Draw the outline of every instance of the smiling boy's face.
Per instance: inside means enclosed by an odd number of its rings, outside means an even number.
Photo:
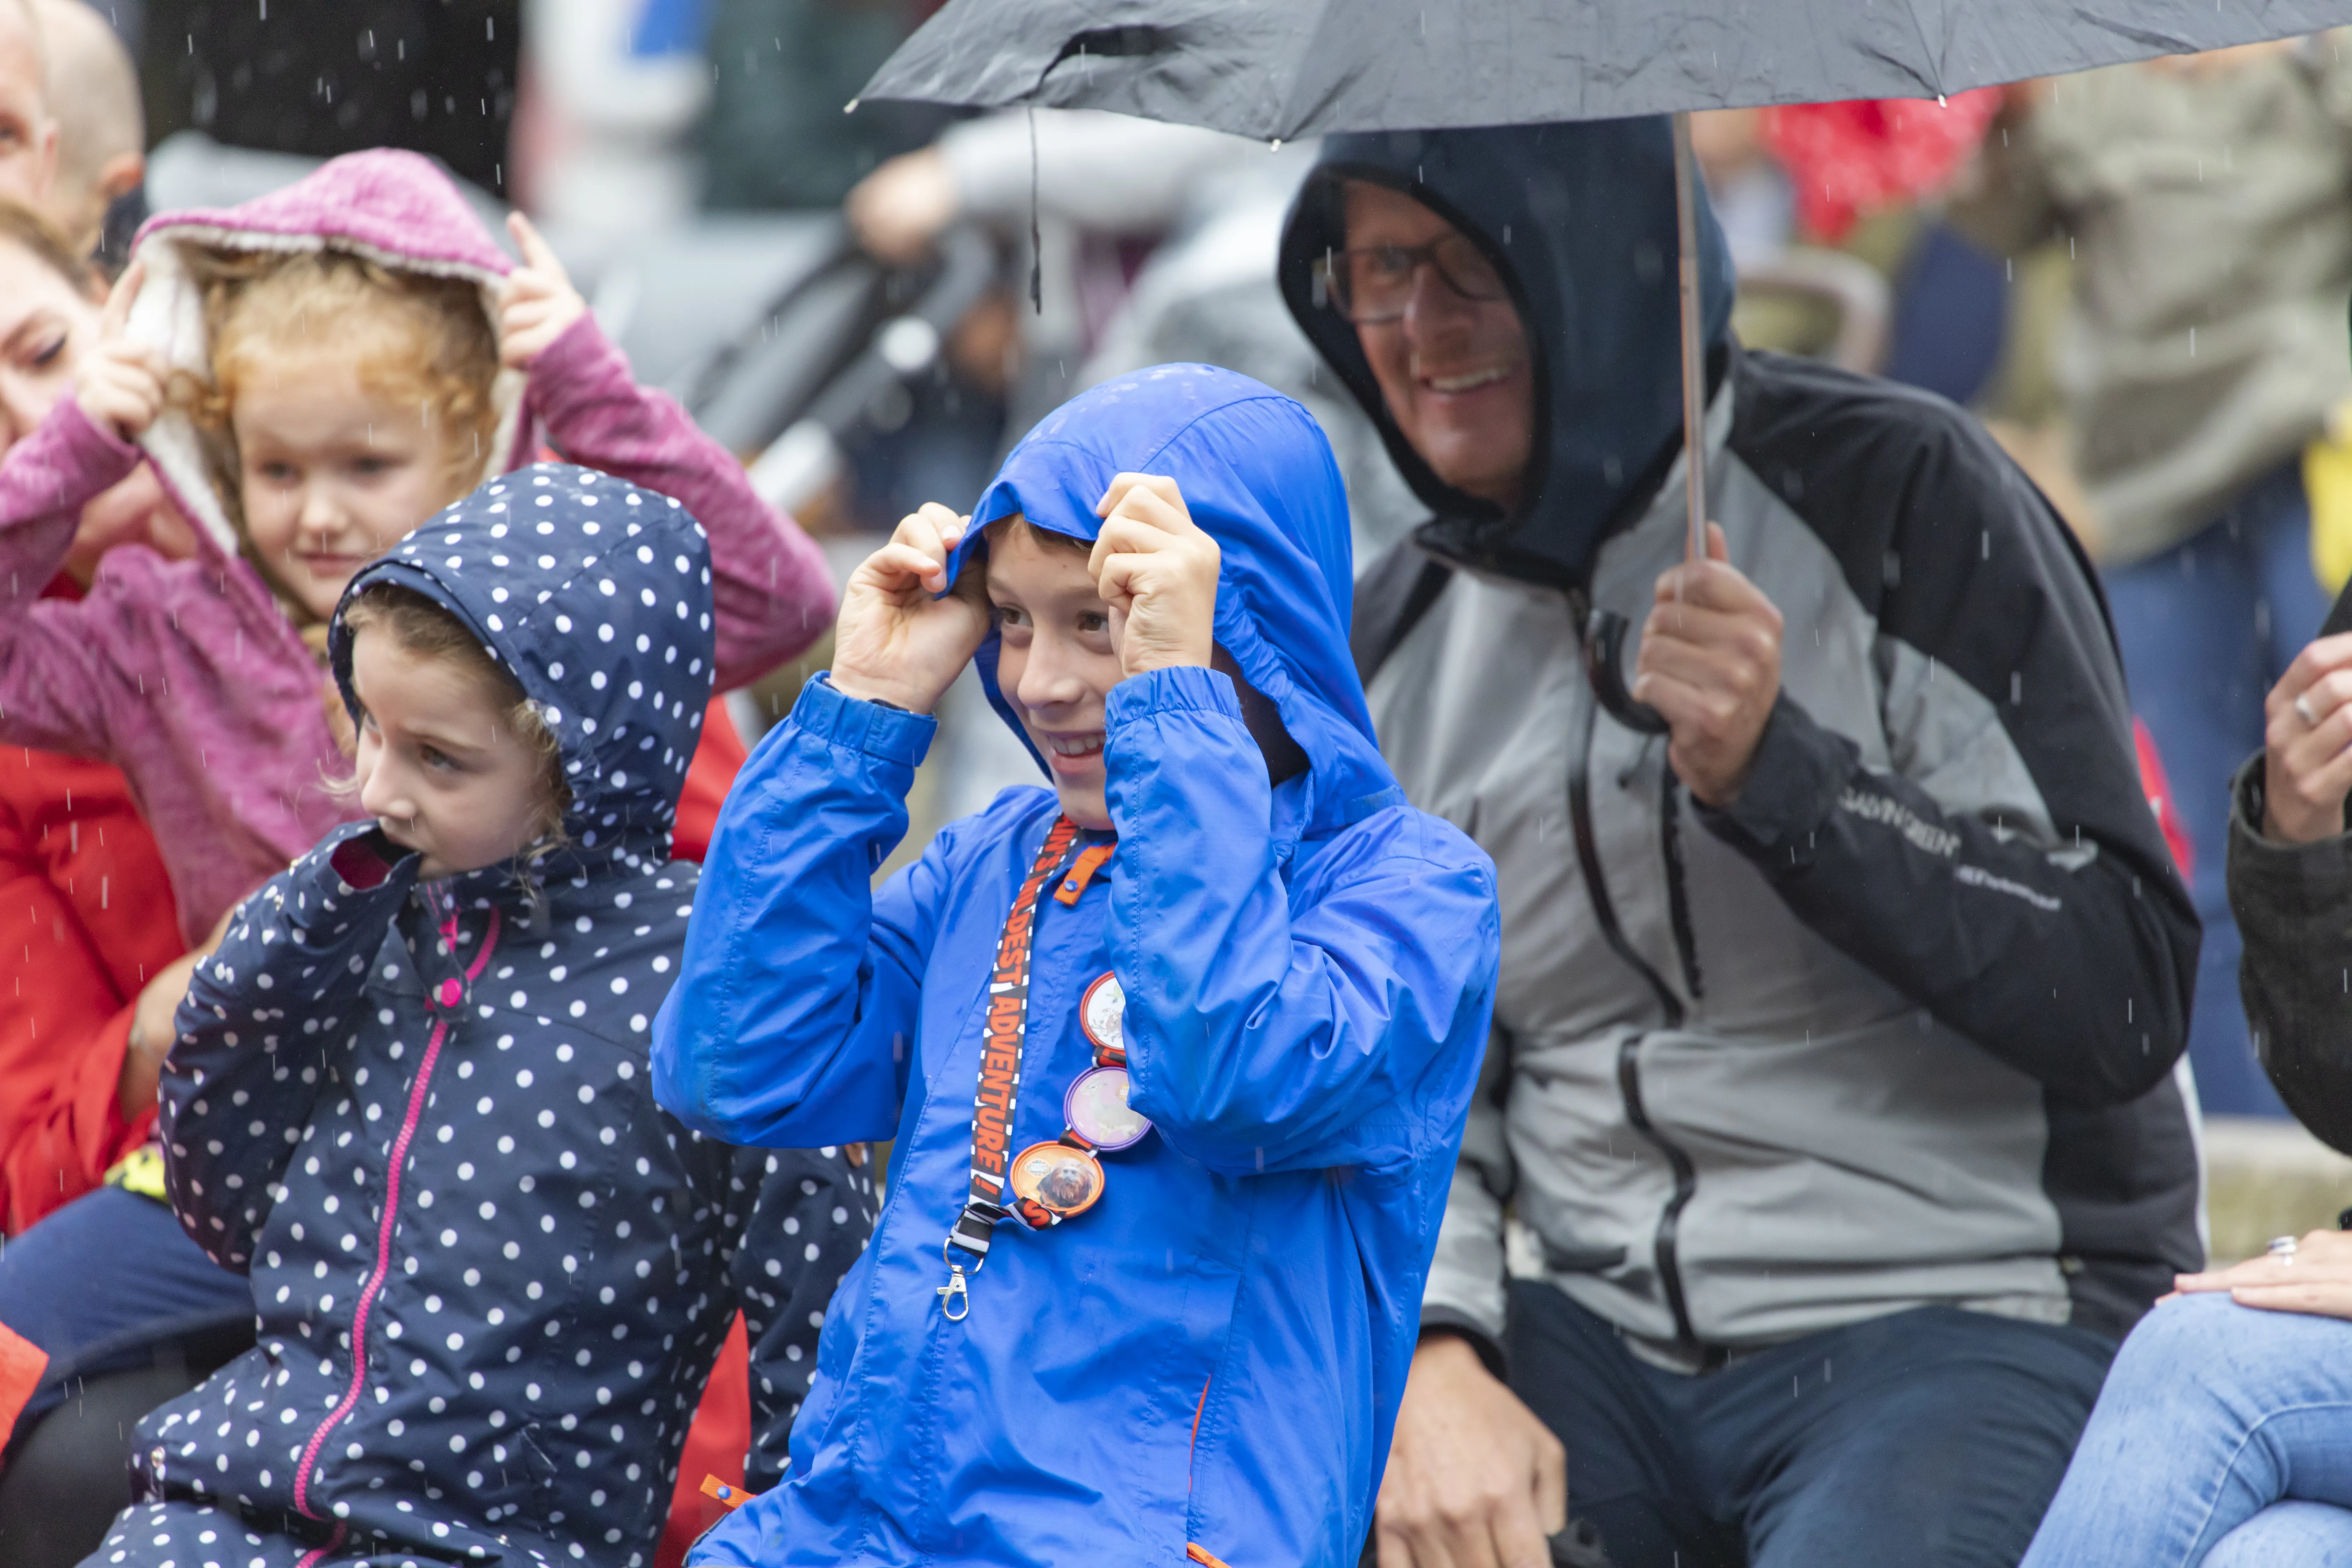
[[[1050,770],[1063,812],[1082,827],[1109,829],[1103,750],[1107,695],[1125,676],[1111,634],[1108,607],[1098,595],[1084,542],[1053,543],[1016,519],[990,526],[987,589],[1002,634],[997,672],[998,685]]]

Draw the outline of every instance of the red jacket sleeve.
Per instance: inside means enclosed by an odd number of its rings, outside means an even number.
[[[674,831],[673,853],[677,858],[699,864],[704,858],[722,805],[735,777],[748,757],[748,750],[734,725],[724,699],[714,697],[708,707],[700,741],[680,795]]]
[[[144,978],[169,963],[182,950],[162,861],[118,772],[101,765],[10,747],[0,752],[0,1231],[13,1235],[99,1184],[110,1165],[149,1136],[152,1111],[126,1122],[116,1105],[116,1090],[134,1005]]]

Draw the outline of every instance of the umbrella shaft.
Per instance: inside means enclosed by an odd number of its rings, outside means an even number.
[[[1687,560],[1698,560],[1706,554],[1706,525],[1707,521],[1704,433],[1706,391],[1696,212],[1696,171],[1688,111],[1673,115],[1673,131],[1678,243],[1678,274],[1688,529]]]

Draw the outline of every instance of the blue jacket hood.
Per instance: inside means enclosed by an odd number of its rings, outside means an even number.
[[[344,608],[368,586],[390,583],[418,592],[455,614],[514,676],[558,737],[571,802],[563,825],[570,842],[558,856],[580,861],[666,862],[678,795],[697,745],[713,680],[712,593],[708,542],[699,525],[677,500],[591,469],[544,462],[494,479],[437,514],[351,580],[331,626],[330,648],[334,677],[356,715]]]
[[[1539,125],[1346,134],[1328,138],[1288,217],[1278,258],[1280,285],[1294,316],[1381,431],[1399,471],[1438,516],[1418,540],[1437,553],[1475,567],[1549,583],[1581,583],[1602,538],[1652,491],[1671,460],[1682,426],[1675,206],[1670,129],[1664,116]],[[1511,288],[1532,346],[1537,384],[1535,479],[1521,514],[1513,518],[1442,481],[1421,458],[1391,420],[1353,328],[1320,299],[1312,270],[1319,258],[1345,245],[1341,187],[1349,179],[1388,185],[1423,203],[1482,246]],[[1697,210],[1704,331],[1710,350],[1726,340],[1734,292],[1730,254],[1702,188]]]
[[[1214,637],[1252,686],[1271,701],[1309,761],[1297,809],[1305,834],[1318,837],[1403,798],[1381,755],[1349,647],[1352,569],[1347,502],[1336,464],[1321,429],[1301,405],[1245,376],[1201,363],[1152,366],[1101,384],[1050,414],[1014,448],[972,510],[971,531],[950,563],[957,573],[985,549],[982,529],[1017,512],[1035,526],[1091,542],[1100,530],[1094,506],[1120,471],[1166,475],[1176,479],[1194,521],[1218,542],[1222,555]],[[1000,640],[992,632],[975,658],[991,702],[1026,743],[1026,736],[995,678]]]

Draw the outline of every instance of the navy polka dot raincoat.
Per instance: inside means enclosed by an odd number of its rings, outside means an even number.
[[[651,1018],[675,976],[698,870],[668,858],[673,811],[711,688],[711,586],[703,533],[675,500],[581,468],[545,465],[493,482],[426,524],[352,584],[399,584],[454,611],[511,670],[561,742],[567,843],[536,858],[419,885],[415,859],[365,823],[342,828],[242,904],[217,954],[197,972],[164,1080],[163,1125],[172,1199],[186,1228],[221,1265],[252,1275],[258,1347],[142,1424],[134,1458],[135,1504],[95,1562],[181,1568],[459,1563],[644,1564],[664,1523],[683,1437],[720,1339],[740,1302],[752,1335],[756,1488],[778,1473],[828,1298],[868,1235],[873,1187],[840,1153],[737,1151],[691,1133],[654,1103],[647,1058]],[[339,621],[332,653],[348,694],[351,647]]]

